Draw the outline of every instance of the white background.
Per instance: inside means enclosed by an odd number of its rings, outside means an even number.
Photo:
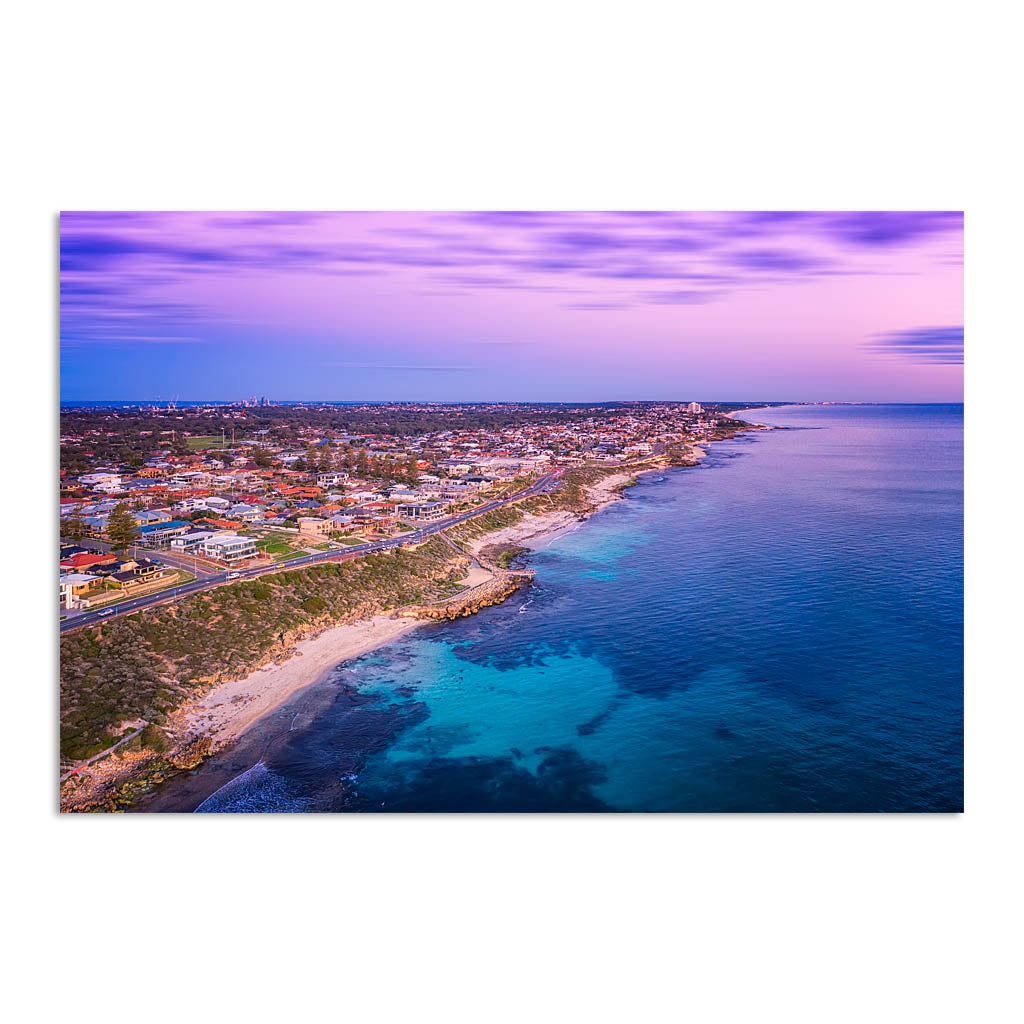
[[[1015,437],[1021,337],[1019,38],[1007,4],[897,3],[481,3],[23,3],[7,13],[4,37],[4,479],[4,780],[7,793],[7,1001],[14,1019],[115,1020],[763,1021],[1002,1021],[1020,1013],[1010,974],[1020,968],[1020,762],[1020,461]],[[55,812],[56,652],[52,568],[57,419],[57,212],[61,209],[644,209],[965,209],[967,213],[968,486],[967,811],[964,816],[788,817],[59,817]]]

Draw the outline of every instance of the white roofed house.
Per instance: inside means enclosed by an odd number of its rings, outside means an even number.
[[[222,561],[230,566],[249,559],[256,558],[259,552],[253,539],[236,534],[221,534],[201,542],[198,546],[198,553],[205,557]]]
[[[197,529],[193,529],[173,538],[170,543],[171,550],[178,552],[191,552],[198,549],[201,544],[215,537],[223,535],[228,531]]]
[[[318,486],[322,487],[335,486],[348,480],[350,475],[346,472],[328,472],[318,474],[316,480]]]
[[[98,581],[102,580],[101,576],[85,573],[68,573],[60,575],[60,606],[69,609],[77,607],[81,596],[90,591]]]
[[[105,471],[79,476],[79,482],[94,490],[103,491],[115,491],[120,488],[122,481],[122,474],[118,472]]]
[[[398,508],[398,514],[401,518],[416,521],[436,521],[442,519],[449,513],[450,503],[443,501],[431,501],[429,502],[405,503]]]
[[[397,485],[388,489],[388,500],[398,502],[404,502],[421,500],[423,496],[422,493],[405,485]]]

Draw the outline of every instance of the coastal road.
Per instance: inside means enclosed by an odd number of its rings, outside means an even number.
[[[493,501],[463,514],[427,525],[410,535],[346,547],[344,551],[334,550],[300,556],[271,565],[231,571],[225,570],[208,574],[189,583],[122,602],[108,608],[76,614],[60,622],[61,633],[109,619],[147,607],[168,602],[233,581],[249,579],[273,572],[301,567],[319,562],[347,560],[353,557],[379,552],[421,542],[431,536],[468,520],[525,498],[552,491],[558,487],[563,470],[559,469],[543,475],[528,487],[506,498]]]

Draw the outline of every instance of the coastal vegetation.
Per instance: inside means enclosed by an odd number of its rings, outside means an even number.
[[[179,706],[223,680],[243,677],[254,668],[288,654],[296,641],[330,626],[350,622],[412,603],[421,603],[449,596],[452,583],[465,576],[468,562],[441,539],[433,539],[413,550],[401,549],[345,563],[331,563],[266,575],[257,580],[225,585],[170,605],[148,609],[61,636],[61,757],[66,760],[85,759],[111,746],[125,730],[121,723],[139,720],[161,728]]]
[[[581,466],[566,471],[562,476],[557,490],[536,495],[475,517],[446,531],[455,542],[462,543],[479,538],[487,534],[518,524],[527,513],[538,515],[563,511],[584,515],[594,509],[594,502],[588,491],[605,477],[623,472],[621,467],[597,466]]]
[[[528,552],[529,548],[517,544],[500,543],[484,546],[478,554],[502,569],[508,569],[513,559]]]

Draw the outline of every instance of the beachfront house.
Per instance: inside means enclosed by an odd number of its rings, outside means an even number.
[[[67,573],[61,575],[59,580],[60,590],[60,607],[70,609],[77,607],[82,596],[89,592],[101,581],[102,577],[87,573]]]
[[[450,503],[443,501],[434,501],[430,502],[424,502],[406,503],[400,506],[399,512],[400,518],[421,522],[431,522],[440,520],[448,514]]]
[[[330,520],[316,517],[299,517],[298,522],[299,534],[314,537],[329,537],[333,531],[334,527],[334,523]]]
[[[258,553],[255,541],[251,538],[235,534],[220,534],[201,542],[198,546],[198,552],[201,556],[225,562],[230,566],[242,561],[256,557]]]

